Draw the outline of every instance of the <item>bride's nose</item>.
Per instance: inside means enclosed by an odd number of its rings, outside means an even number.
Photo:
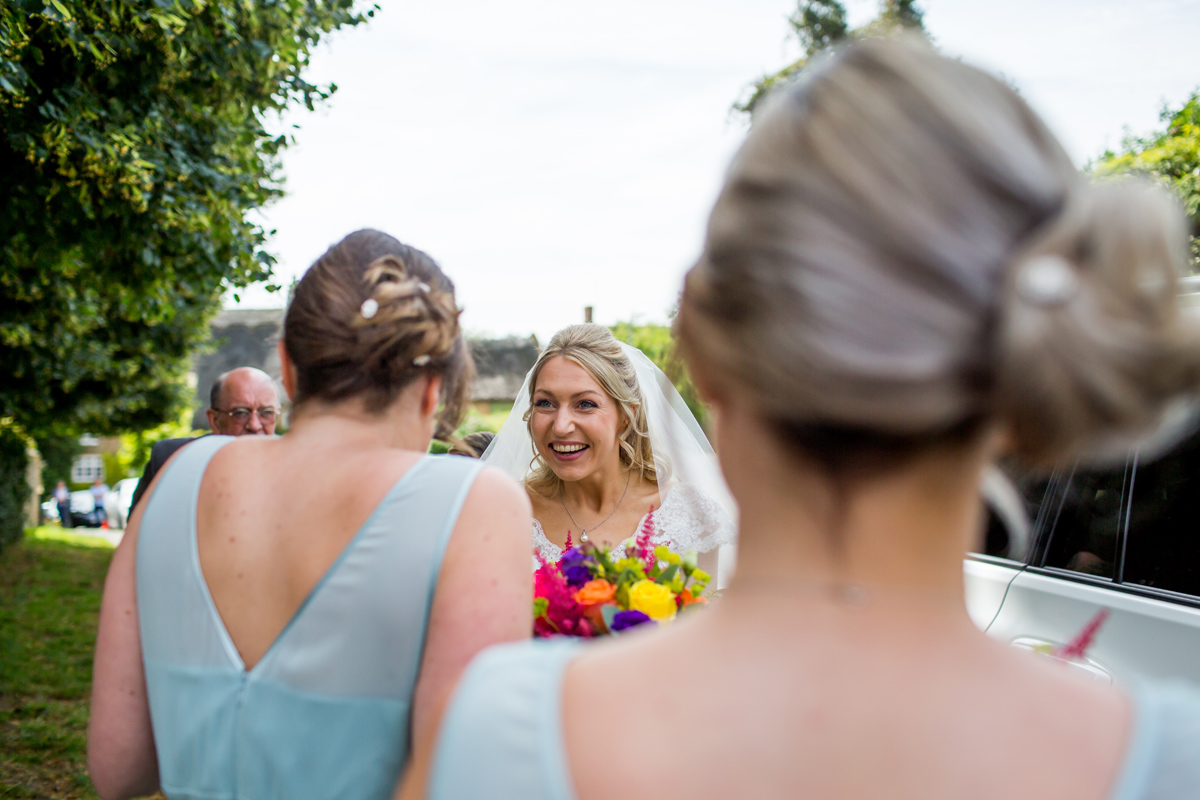
[[[560,407],[555,412],[552,425],[552,433],[556,436],[563,436],[571,432],[575,427],[572,413],[570,409],[566,407]]]

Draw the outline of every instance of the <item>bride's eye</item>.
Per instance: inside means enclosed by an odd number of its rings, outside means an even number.
[[[535,400],[533,404],[534,407],[543,409],[552,407],[551,403],[548,399],[540,398]]]
[[[593,401],[589,400],[581,400],[578,406],[582,409],[593,409],[598,408],[598,404]]]

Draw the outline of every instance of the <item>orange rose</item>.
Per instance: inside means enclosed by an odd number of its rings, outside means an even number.
[[[588,606],[612,602],[615,595],[616,587],[604,579],[594,579],[583,585],[574,595],[574,600],[581,605]]]
[[[678,604],[681,609],[693,604],[707,604],[707,599],[701,596],[693,596],[690,588],[685,588],[678,596]]]

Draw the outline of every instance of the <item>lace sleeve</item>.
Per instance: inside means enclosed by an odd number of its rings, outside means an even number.
[[[553,543],[548,540],[540,523],[537,519],[533,517],[531,529],[533,548],[538,552],[549,562],[556,562],[562,556],[562,550]],[[531,556],[533,571],[537,570],[539,566],[537,556]]]
[[[672,550],[681,553],[692,550],[702,553],[735,541],[736,533],[733,521],[719,503],[692,483],[681,483],[671,488],[655,516],[656,537],[669,541]]]

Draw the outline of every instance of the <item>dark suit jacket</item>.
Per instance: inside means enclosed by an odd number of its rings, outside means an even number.
[[[130,507],[130,515],[136,507],[155,476],[160,469],[173,454],[187,444],[195,440],[194,438],[177,438],[158,441],[152,447],[151,454],[141,478],[136,488]]]

